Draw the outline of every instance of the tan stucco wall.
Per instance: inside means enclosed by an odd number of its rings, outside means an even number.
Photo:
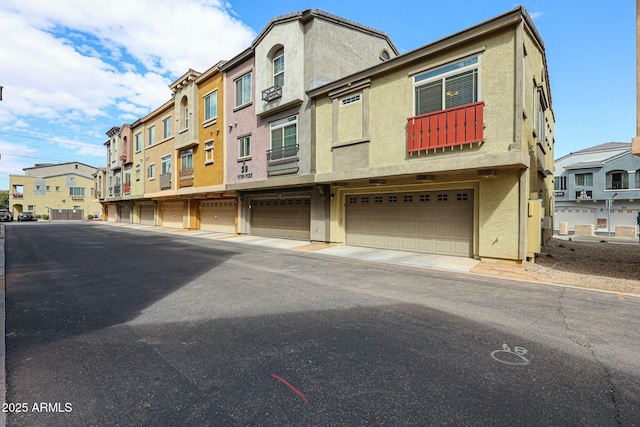
[[[520,222],[525,220],[520,209],[520,173],[516,171],[500,171],[496,177],[481,179],[479,187],[478,222],[479,228],[479,258],[493,258],[509,260],[519,260]]]

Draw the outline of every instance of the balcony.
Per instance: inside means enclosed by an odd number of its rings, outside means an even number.
[[[267,161],[267,170],[268,176],[273,176],[297,173],[299,169],[299,159],[298,154],[300,145],[296,144],[272,149],[266,151]]]
[[[186,187],[193,186],[193,170],[192,168],[190,169],[186,169],[180,170],[180,181],[179,183],[180,187]]]
[[[12,194],[13,198],[20,199],[21,199],[25,196],[21,193],[14,193]]]
[[[123,193],[126,194],[130,194],[131,190],[131,182],[124,182],[123,185]]]
[[[273,86],[268,88],[262,91],[262,100],[268,102],[269,102],[282,97],[282,87],[275,85]]]
[[[113,187],[113,195],[116,196],[116,197],[121,195],[121,186],[122,185],[118,184]]]
[[[161,190],[170,189],[171,187],[171,174],[170,172],[168,173],[163,173],[159,175],[160,188]]]
[[[409,118],[407,127],[408,137],[407,152],[411,153],[441,148],[452,147],[484,142],[483,135],[483,112],[484,102],[478,102]]]

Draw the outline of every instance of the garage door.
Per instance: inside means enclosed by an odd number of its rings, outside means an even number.
[[[183,228],[184,202],[170,202],[162,204],[162,226],[172,228]]]
[[[154,205],[141,205],[140,208],[140,224],[143,225],[148,225],[153,226],[155,225],[154,212]]]
[[[114,205],[108,205],[107,208],[107,221],[110,221],[115,222],[116,220],[116,206]]]
[[[261,236],[305,240],[310,240],[310,198],[278,198],[276,199],[254,200],[251,203],[251,234]]]
[[[129,204],[123,204],[125,205],[121,205],[120,214],[120,222],[125,223],[131,223],[132,211],[132,206]]]
[[[346,244],[350,245],[469,257],[472,256],[473,226],[473,190],[457,190],[452,191],[350,195],[346,195]]]
[[[236,205],[235,205],[233,200],[219,200],[217,201],[204,201],[200,202],[200,229],[208,231],[231,233],[236,233],[235,220]]]
[[[559,229],[559,224],[562,222],[567,222],[569,230],[574,230],[576,224],[593,224],[597,229],[598,219],[597,221],[598,214],[597,209],[591,208],[561,207],[556,206],[554,226]],[[606,220],[604,223],[600,222],[601,228],[606,229]],[[606,218],[606,212],[603,216]]]

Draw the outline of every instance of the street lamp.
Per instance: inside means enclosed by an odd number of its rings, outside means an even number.
[[[611,221],[610,217],[611,213],[611,206],[613,202],[613,198],[618,195],[617,191],[616,193],[613,193],[608,200],[608,216],[607,220],[608,236],[609,238],[611,235]]]

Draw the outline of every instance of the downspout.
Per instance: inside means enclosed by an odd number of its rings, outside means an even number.
[[[514,143],[511,147],[515,149],[523,150],[522,132],[523,124],[523,99],[524,95],[523,91],[524,69],[524,21],[522,18],[515,31],[515,54],[514,56],[515,64],[514,113],[513,137]],[[525,168],[521,172],[519,183],[519,193],[520,195],[519,206],[518,255],[519,260],[526,260],[526,249],[528,205],[529,194],[527,185],[528,179],[527,173],[529,168]]]

